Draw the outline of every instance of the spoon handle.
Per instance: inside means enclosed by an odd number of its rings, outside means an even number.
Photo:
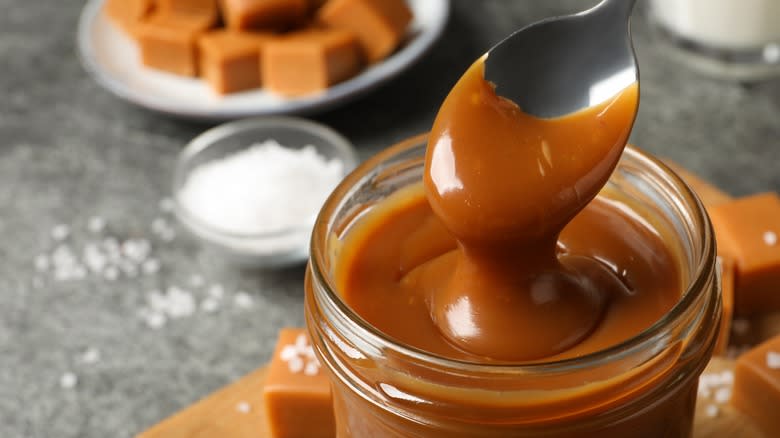
[[[630,18],[633,9],[636,2],[636,0],[604,0],[596,6],[596,9],[615,16],[620,17]]]

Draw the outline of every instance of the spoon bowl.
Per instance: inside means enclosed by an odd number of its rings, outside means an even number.
[[[598,5],[581,13],[542,20],[517,31],[490,49],[485,60],[485,79],[495,85],[497,94],[514,101],[526,113],[542,118],[552,118],[566,115],[602,103],[639,79],[639,71],[631,39],[629,19],[636,0],[604,0]]]

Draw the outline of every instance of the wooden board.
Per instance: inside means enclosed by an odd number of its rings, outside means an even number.
[[[728,403],[717,404],[712,398],[703,397],[700,393],[697,403],[693,438],[764,438],[763,434],[752,424],[750,420]],[[734,371],[735,361],[730,359],[714,357],[710,362],[704,372],[714,374],[720,373],[724,371]],[[715,417],[707,415],[707,410],[709,405],[717,405],[718,413]]]
[[[264,420],[263,397],[263,388],[268,368],[264,366],[172,416],[137,436],[137,438],[265,438],[269,436]],[[239,405],[250,407],[248,412],[241,412]]]
[[[263,387],[267,371],[267,365],[250,374],[167,419],[147,431],[140,434],[138,438],[270,438],[263,420]],[[718,414],[713,417],[707,415],[707,406],[713,404],[713,399],[698,399],[693,438],[765,438],[746,417],[727,404],[718,404]],[[725,370],[734,370],[734,360],[720,358],[713,358],[704,373],[719,373]],[[238,406],[245,402],[250,408],[250,412],[241,412]]]

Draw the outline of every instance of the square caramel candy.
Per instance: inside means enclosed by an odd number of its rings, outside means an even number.
[[[265,46],[262,56],[262,75],[265,87],[276,93],[289,96],[305,95],[324,90],[330,86],[354,76],[360,69],[362,64],[356,40],[352,33],[341,30],[319,29],[308,29],[270,42]]]
[[[735,407],[754,421],[764,433],[766,437],[780,437],[780,336],[776,336],[739,357],[736,365],[733,392],[731,402]]]
[[[273,37],[267,34],[244,32],[237,32],[225,29],[221,29],[206,33],[200,37],[198,44],[201,56],[200,63],[201,76],[205,79],[217,94],[226,94],[260,87],[262,85],[260,64],[261,60],[261,51],[264,45]]]
[[[108,0],[104,6],[104,10],[107,15],[113,22],[130,36],[135,37],[137,32],[137,26],[152,13],[155,7],[155,0]]]
[[[371,63],[376,62],[390,55],[398,46],[405,36],[406,30],[413,17],[411,12],[405,0],[330,0],[318,11],[317,19],[329,27],[346,29],[356,34],[366,60]]]
[[[209,27],[215,26],[219,20],[219,10],[217,0],[155,0],[157,3],[157,14],[162,15],[168,15],[197,17],[205,23]]]
[[[213,25],[206,17],[195,15],[162,14],[154,16],[146,22],[139,25],[138,40],[142,63],[147,67],[179,75],[195,77],[199,72],[196,42],[199,35]]]
[[[724,258],[729,258],[736,263],[735,315],[748,316],[780,310],[780,243],[777,238],[780,234],[780,197],[775,193],[764,193],[743,198],[711,207],[709,211],[714,228],[719,252]]]
[[[304,21],[309,10],[309,0],[220,0],[224,20],[229,28],[237,30],[265,29],[282,30],[297,25]]]
[[[266,413],[266,420],[271,438],[335,438],[335,425],[329,380],[322,369],[303,329],[284,329],[280,331],[276,348],[269,368],[264,390],[264,402]]]

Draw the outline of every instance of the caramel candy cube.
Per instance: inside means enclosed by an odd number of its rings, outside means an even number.
[[[137,32],[137,28],[138,24],[150,15],[154,8],[155,4],[154,0],[108,0],[104,6],[104,10],[109,18],[119,27],[128,34],[134,37]]]
[[[775,193],[764,193],[743,198],[711,207],[709,211],[715,231],[719,252],[723,257],[733,259],[736,265],[735,314],[739,316],[752,315],[780,310],[780,215],[780,197]]]
[[[732,404],[743,413],[753,419],[767,437],[780,437],[780,373],[780,336],[776,336],[739,357],[736,364],[733,393],[731,400]]]
[[[371,63],[381,60],[391,54],[400,43],[405,35],[406,29],[413,17],[410,9],[404,0],[330,0],[319,10],[317,16],[319,21],[330,27],[346,29],[354,33],[357,37],[367,61]]]
[[[726,353],[730,336],[733,317],[734,298],[735,268],[734,263],[729,259],[719,257],[721,271],[722,293],[722,314],[718,337],[714,349],[714,353],[718,355],[723,355]]]
[[[270,29],[281,30],[300,23],[305,19],[309,6],[308,0],[220,0],[224,18],[228,27],[237,30],[260,29]]]
[[[205,34],[201,36],[198,43],[201,57],[201,75],[209,84],[214,91],[219,94],[226,94],[260,87],[262,85],[260,65],[260,58],[262,47],[272,36],[265,34],[259,34],[226,30],[217,30]]]
[[[361,62],[356,39],[350,32],[340,30],[312,29],[269,42],[265,47],[262,57],[262,74],[265,86],[271,91],[284,95],[292,96],[308,94],[323,90],[332,85],[354,76],[360,70]]]
[[[197,37],[211,25],[208,20],[201,16],[195,15],[177,15],[165,14],[163,15],[156,15],[147,22],[141,24],[139,28],[138,39],[142,63],[148,67],[180,75],[194,77],[198,75],[198,60],[196,46]]]
[[[315,356],[304,329],[284,329],[280,331],[278,342],[269,369],[264,389],[264,400],[269,431],[272,438],[335,438],[335,425],[329,380],[325,374]]]
[[[155,15],[168,18],[175,21],[180,21],[185,20],[191,22],[190,26],[193,26],[197,28],[208,29],[217,25],[219,21],[219,9],[217,4],[217,0],[157,0],[157,7]]]

